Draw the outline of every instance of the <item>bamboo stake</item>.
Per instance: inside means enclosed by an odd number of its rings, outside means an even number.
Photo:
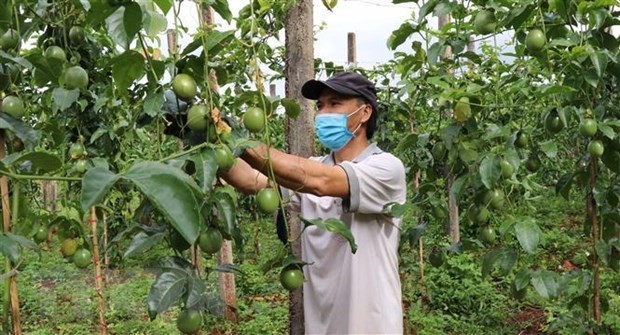
[[[92,232],[92,245],[94,260],[93,258],[95,269],[95,279],[96,289],[98,300],[100,333],[104,335],[107,333],[107,327],[105,319],[105,311],[104,300],[102,292],[102,282],[101,267],[99,250],[98,245],[97,222],[96,211],[95,207],[91,207],[91,211],[90,220]]]
[[[109,268],[108,249],[108,241],[107,220],[107,216],[104,212],[103,217],[103,238],[104,258],[104,287],[107,287],[109,279],[108,276]]]
[[[18,293],[17,272],[15,272],[10,278],[10,296],[12,317],[13,335],[21,335],[21,326],[20,313]],[[13,182],[13,193],[12,206],[11,224],[14,225],[16,224],[19,216],[19,206],[21,186],[19,182]]]

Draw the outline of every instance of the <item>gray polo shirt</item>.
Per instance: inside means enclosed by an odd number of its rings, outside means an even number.
[[[386,204],[395,202],[403,204],[406,200],[406,182],[404,166],[398,158],[379,149],[375,144],[371,144],[358,158],[338,164],[346,171],[350,188],[350,197],[346,199],[331,197],[321,197],[303,193],[292,193],[289,205],[307,219],[324,218],[338,218],[348,225],[358,246],[357,253],[353,254],[347,241],[340,236],[313,226],[306,229],[302,235],[302,247],[303,259],[312,265],[305,266],[304,301],[306,334],[403,334],[401,296],[401,286],[399,277],[397,252],[400,233],[401,220],[390,215],[384,208]],[[315,159],[329,165],[334,165],[333,157],[329,155]]]

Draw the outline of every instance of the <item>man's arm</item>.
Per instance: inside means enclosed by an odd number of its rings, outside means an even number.
[[[273,169],[273,173],[278,184],[294,191],[313,194],[318,196],[349,197],[349,186],[346,173],[340,166],[329,166],[316,161],[285,153],[272,148],[267,149],[267,145],[261,144],[259,146],[247,149],[241,157],[248,164],[247,168],[253,168],[261,172],[264,177],[269,174],[269,160]]]
[[[263,174],[252,167],[242,159],[236,159],[235,164],[228,170],[220,173],[220,176],[228,183],[245,194],[254,194],[268,185],[268,178]]]

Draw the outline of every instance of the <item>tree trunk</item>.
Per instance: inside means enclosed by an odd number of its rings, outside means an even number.
[[[301,96],[301,87],[305,81],[314,78],[314,65],[313,4],[311,0],[300,0],[287,12],[285,26],[285,71],[286,83],[285,88],[287,97],[294,99],[300,103],[302,111],[297,119],[288,118],[286,124],[286,138],[288,152],[299,156],[308,157],[315,154],[314,135],[314,115],[312,102]],[[303,288],[289,293],[289,333],[295,335],[305,333],[303,302]],[[296,214],[289,211],[287,215],[289,227],[289,236],[296,237],[301,233],[302,228]],[[296,239],[292,245],[295,256],[301,259],[301,239]]]

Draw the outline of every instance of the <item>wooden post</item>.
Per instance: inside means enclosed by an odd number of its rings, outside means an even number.
[[[4,280],[4,295],[6,300],[3,305],[4,325],[4,332],[11,332],[7,329],[10,321],[12,323],[12,335],[21,335],[21,325],[19,303],[17,276],[17,272],[13,271],[11,263],[7,257],[5,260],[5,275],[10,276]],[[8,179],[5,175],[0,178],[0,192],[2,200],[1,202],[3,222],[3,230],[6,234],[11,231],[11,208],[9,196],[9,188]],[[4,131],[0,131],[0,159],[3,159],[6,155]],[[17,219],[13,216],[13,220]]]
[[[347,36],[347,61],[349,65],[353,67],[357,65],[356,48],[356,36],[354,32],[349,32]]]
[[[168,29],[167,31],[167,35],[168,51],[170,55],[173,55],[177,53],[178,47],[177,32],[173,29]]]
[[[596,247],[600,237],[600,224],[598,218],[596,202],[594,198],[594,192],[597,182],[597,159],[591,159],[588,168],[589,175],[588,190],[586,200],[586,220],[590,220],[591,230],[591,240],[593,253],[591,262],[593,275],[592,315],[596,324],[600,326],[602,321],[601,296],[600,267],[600,259],[596,253]]]
[[[450,190],[456,179],[456,175],[451,172],[448,172],[446,186],[446,192],[448,195],[449,223],[446,229],[452,243],[458,243],[460,240],[460,234],[459,211],[458,204],[455,198],[451,194]],[[449,23],[451,19],[449,15],[439,16],[438,24],[440,28]],[[442,59],[452,59],[452,50],[450,46],[447,46],[441,56]]]
[[[105,319],[105,304],[102,292],[102,275],[99,248],[98,243],[97,220],[96,211],[95,207],[91,207],[90,217],[89,221],[91,225],[92,237],[93,261],[95,269],[95,285],[97,294],[99,311],[99,319],[100,333],[103,335],[107,334],[107,327]]]
[[[270,84],[269,90],[271,98],[272,97],[276,97],[276,85],[274,84]]]
[[[285,24],[285,73],[286,81],[285,86],[286,96],[299,102],[302,111],[296,119],[287,118],[285,127],[287,149],[289,153],[305,157],[315,155],[314,120],[313,104],[301,95],[301,87],[306,81],[314,78],[314,62],[313,5],[312,0],[300,0],[286,13]],[[299,289],[289,293],[289,332],[293,335],[305,334],[303,302],[303,289]],[[302,226],[295,212],[289,211],[287,216],[289,227],[289,236],[299,236],[302,230]],[[295,256],[301,259],[301,239],[296,239],[291,246]]]
[[[220,295],[225,305],[225,315],[226,319],[233,323],[237,323],[237,311],[235,278],[233,273],[229,273],[219,272]],[[223,243],[218,256],[218,264],[233,264],[232,242],[226,239]],[[210,6],[206,8],[203,8],[203,24],[206,24],[207,28],[213,24],[213,10]],[[218,92],[219,88],[216,75],[214,71],[208,71],[208,77],[209,89],[214,92]]]
[[[440,29],[445,25],[450,23],[451,19],[450,15],[443,15],[438,18],[438,25],[439,29]],[[445,49],[441,56],[442,59],[451,59],[452,57],[452,51],[451,46],[447,45]]]

